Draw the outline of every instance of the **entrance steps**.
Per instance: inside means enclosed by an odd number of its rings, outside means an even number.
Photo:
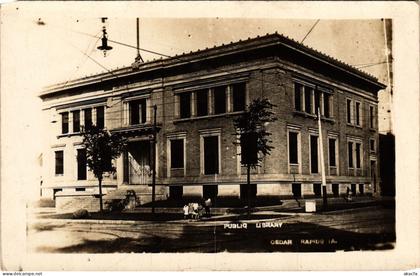
[[[146,204],[152,201],[152,185],[119,185],[118,188],[112,191],[108,192],[109,193],[103,196],[104,200],[109,201],[125,199],[128,191],[134,191],[136,195],[139,199],[141,205]],[[155,200],[163,200],[167,199],[167,186],[155,186]]]

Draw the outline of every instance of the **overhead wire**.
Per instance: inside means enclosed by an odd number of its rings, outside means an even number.
[[[320,19],[318,19],[312,26],[310,29],[301,41],[300,43],[303,43],[305,40],[313,30],[318,23],[319,23]]]
[[[271,82],[263,78],[252,76],[248,78],[257,80],[262,82],[262,89],[265,84],[272,84],[279,87],[283,87],[284,91],[287,88],[293,89],[295,86],[286,85],[285,83],[279,84],[280,83]],[[81,52],[85,56],[99,66],[115,77],[120,79],[120,76],[116,75],[109,69],[93,58],[91,55],[84,52],[76,47],[72,43],[68,43]],[[185,61],[179,57],[175,56],[171,56],[154,51],[148,50],[141,47],[141,50],[158,55],[170,58],[172,58]],[[135,49],[138,48],[129,44],[108,39],[111,42],[118,44]],[[82,32],[71,30],[74,32],[100,39],[100,36],[90,34]],[[162,106],[170,104],[175,104],[175,101],[171,101],[163,104],[156,103],[157,106]],[[307,37],[319,21],[318,19],[308,32],[304,39]],[[225,72],[232,73],[232,71],[225,69],[215,69],[215,71]],[[108,110],[107,114],[114,112],[117,113],[121,113],[121,111],[112,111]],[[263,73],[269,75],[274,75],[279,73],[275,72],[273,73]],[[173,114],[168,116],[165,116],[165,118],[174,118]],[[154,97],[154,99],[162,99],[167,97]],[[289,111],[284,113],[280,115],[290,115]],[[272,96],[280,95],[276,93]],[[129,90],[127,84],[126,90]],[[159,118],[163,118],[162,116],[158,116]],[[363,116],[361,113],[360,118]],[[114,119],[117,120],[122,120],[120,119]],[[95,46],[97,42],[93,45]],[[113,104],[119,104],[118,103]]]

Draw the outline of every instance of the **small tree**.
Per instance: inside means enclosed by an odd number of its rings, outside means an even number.
[[[120,156],[126,146],[126,139],[120,135],[116,134],[112,134],[108,131],[97,127],[98,126],[92,126],[83,133],[83,143],[86,149],[86,160],[89,170],[93,172],[99,183],[100,212],[103,212],[102,191],[102,186],[103,174],[106,172],[115,173],[116,169],[111,162]]]
[[[242,157],[247,156],[246,160],[241,161],[242,165],[247,167],[248,206],[249,211],[251,201],[250,200],[250,169],[255,168],[260,165],[266,155],[269,155],[274,146],[270,146],[271,140],[268,139],[271,133],[267,131],[266,127],[268,123],[276,121],[278,119],[271,110],[275,105],[271,104],[267,98],[258,98],[253,100],[247,108],[246,112],[234,119],[235,137],[236,135],[235,145],[241,145],[241,153]],[[255,158],[250,157],[256,154]],[[242,144],[247,143],[246,146]]]

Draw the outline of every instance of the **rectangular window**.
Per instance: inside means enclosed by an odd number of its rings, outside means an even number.
[[[370,139],[370,150],[371,152],[375,152],[376,150],[375,143],[375,139]]]
[[[197,110],[197,116],[204,116],[208,115],[208,90],[206,89],[202,90],[200,90],[196,92]]]
[[[209,174],[218,174],[219,172],[219,153],[218,136],[207,136],[209,137],[204,137],[204,174],[208,175]]]
[[[361,104],[358,102],[356,102],[355,105],[356,110],[355,110],[356,112],[355,117],[356,125],[359,126],[360,126],[360,117],[361,113],[360,106]]]
[[[317,173],[319,172],[318,167],[318,137],[316,136],[312,136],[311,134],[310,138],[310,142],[311,164],[311,173]]]
[[[355,145],[356,157],[356,168],[361,168],[361,145],[360,143],[356,143]]]
[[[332,184],[332,190],[333,194],[335,197],[339,196],[339,184]]]
[[[171,152],[171,168],[184,168],[184,140],[182,139],[172,139],[174,140],[170,140]]]
[[[315,106],[315,114],[318,114],[318,109],[322,108],[321,107],[321,92],[317,90],[316,89],[314,97],[315,96],[314,102]],[[320,112],[321,114],[321,109]]]
[[[323,103],[324,107],[324,116],[328,118],[330,117],[330,95],[328,93],[324,93],[324,99]]]
[[[299,163],[298,156],[298,133],[293,132],[289,132],[289,163],[292,164],[297,164]]]
[[[364,184],[359,184],[359,192],[362,196],[364,193]]]
[[[311,92],[312,88],[304,86],[304,96],[305,108],[305,112],[308,113],[312,113],[311,102]]]
[[[89,109],[85,109],[84,112],[84,124],[85,130],[89,130],[91,128],[92,124],[92,110],[90,107]]]
[[[356,195],[357,191],[356,190],[356,184],[351,184],[351,190],[353,195]]]
[[[191,93],[181,93],[180,95],[179,93],[180,107],[180,118],[187,118],[191,117]]]
[[[369,126],[370,128],[374,128],[374,108],[373,106],[369,106]]]
[[[245,100],[246,96],[246,87],[245,83],[238,83],[232,85],[233,105],[233,111],[241,111],[245,110],[245,106],[246,102]]]
[[[348,142],[348,164],[349,168],[353,168],[353,142]]]
[[[348,124],[352,124],[352,101],[349,99],[347,99],[347,122]]]
[[[218,87],[214,88],[214,113],[217,114],[221,114],[226,112],[226,86],[220,86],[222,87]]]
[[[301,185],[300,183],[292,183],[292,193],[294,197],[299,198],[302,196]]]
[[[295,110],[298,111],[302,111],[301,100],[302,94],[301,96],[302,85],[298,83],[294,83],[294,98]]]
[[[314,183],[313,186],[313,190],[316,197],[320,197],[322,195],[321,188],[321,184],[317,183]]]
[[[55,151],[55,174],[58,175],[62,175],[64,172],[64,161],[63,157],[64,153],[63,151]]]
[[[104,106],[100,106],[96,108],[96,126],[101,129],[105,128],[104,127],[104,119],[105,121],[104,112]]]
[[[86,153],[86,149],[77,149],[77,179],[80,180],[86,180],[87,178],[87,166]]]
[[[72,112],[73,118],[73,132],[80,132],[80,111],[78,110]]]
[[[177,186],[169,186],[169,198],[175,200],[182,200],[183,198],[183,186],[181,185]]]
[[[69,132],[69,113],[67,112],[63,112],[65,113],[61,113],[62,121],[62,134],[65,134]]]
[[[336,167],[336,139],[332,138],[330,138],[328,139],[329,143],[329,166],[332,167]]]
[[[130,125],[134,125],[144,123],[146,122],[146,99],[140,99],[138,100],[134,100],[129,102]]]

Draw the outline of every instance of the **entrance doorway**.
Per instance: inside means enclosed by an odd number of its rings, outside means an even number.
[[[127,147],[127,150],[124,154],[124,181],[129,184],[136,185],[149,184],[151,177],[151,155],[150,153],[151,149],[150,142],[147,140],[141,141],[130,142]]]

